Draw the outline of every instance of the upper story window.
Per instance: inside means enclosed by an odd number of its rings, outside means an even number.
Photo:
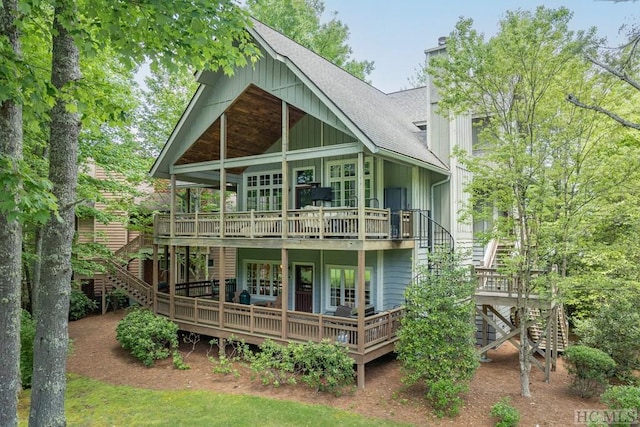
[[[246,210],[280,210],[282,207],[282,172],[259,172],[261,173],[249,174],[246,177]]]
[[[358,202],[357,197],[358,193],[357,184],[358,180],[357,175],[357,159],[347,159],[327,163],[327,170],[328,184],[332,189],[333,197],[332,206],[339,207],[354,207],[358,206]],[[364,166],[365,201],[371,200],[373,193],[372,181],[373,176],[372,159],[365,159]]]

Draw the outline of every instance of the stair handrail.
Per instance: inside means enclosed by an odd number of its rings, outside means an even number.
[[[108,271],[115,275],[118,279],[122,280],[133,290],[138,291],[139,297],[132,292],[128,292],[129,297],[134,299],[143,305],[151,305],[153,300],[152,290],[152,286],[147,283],[133,274],[113,260],[103,259],[102,261]],[[113,285],[117,287],[117,283]]]
[[[414,234],[416,241],[417,239],[420,248],[428,248],[430,253],[435,252],[436,248],[443,248],[450,253],[454,251],[455,247],[455,243],[451,234],[447,229],[432,218],[429,210],[418,210],[414,210],[418,218],[417,223],[418,231]]]
[[[114,254],[116,258],[124,260],[128,262],[129,260],[129,255],[137,252],[143,248],[151,245],[153,241],[152,236],[146,233],[142,233],[126,243],[118,249],[116,250]]]

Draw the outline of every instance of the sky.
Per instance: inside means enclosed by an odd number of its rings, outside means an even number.
[[[518,9],[532,10],[541,5],[551,8],[566,7],[574,13],[570,25],[573,30],[585,30],[595,26],[599,36],[606,37],[610,45],[620,45],[625,39],[618,31],[622,25],[640,24],[640,1],[578,0],[443,0],[431,0],[325,0],[325,20],[329,20],[331,11],[338,12],[337,18],[349,27],[350,36],[347,42],[353,50],[352,59],[374,61],[374,70],[368,77],[373,86],[387,93],[405,89],[411,86],[408,80],[424,61],[424,50],[436,46],[439,37],[449,35],[460,16],[473,19],[475,29],[489,37],[495,35],[499,21],[506,11]]]

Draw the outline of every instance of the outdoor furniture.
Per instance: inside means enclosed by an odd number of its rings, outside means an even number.
[[[340,305],[338,305],[334,314],[334,316],[343,317],[351,317],[352,312],[352,308],[348,306]]]

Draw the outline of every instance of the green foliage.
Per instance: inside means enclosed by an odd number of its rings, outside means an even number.
[[[520,414],[517,408],[513,407],[509,397],[505,396],[498,402],[492,406],[490,413],[492,417],[498,418],[499,421],[496,423],[496,427],[517,427],[519,423],[520,419]]]
[[[76,288],[72,288],[70,297],[69,316],[69,320],[78,320],[84,317],[89,313],[98,308],[97,303],[89,298],[82,290]]]
[[[207,354],[210,361],[215,364],[212,372],[225,375],[232,374],[236,377],[240,376],[238,370],[234,368],[234,362],[246,361],[251,360],[253,355],[249,346],[242,340],[238,340],[233,335],[225,341],[225,352],[218,351],[218,358],[216,359],[210,356],[209,353],[214,345],[218,345],[218,340],[216,339],[209,340],[210,348]]]
[[[21,384],[24,389],[30,388],[32,383],[33,367],[33,342],[35,335],[35,322],[29,312],[22,310],[21,317],[20,342],[20,362]]]
[[[636,386],[614,386],[607,389],[601,396],[601,401],[607,405],[609,409],[625,411],[628,415],[627,422],[620,420],[622,422],[614,424],[617,426],[629,426],[635,422],[637,426],[637,422],[640,417],[640,387]]]
[[[106,297],[108,301],[111,305],[114,311],[123,308],[127,307],[129,304],[129,298],[125,289],[115,288],[107,293]]]
[[[592,317],[576,322],[575,332],[580,338],[580,344],[599,349],[610,356],[616,363],[616,375],[622,379],[629,376],[631,371],[640,367],[640,313],[638,309],[640,298],[637,294],[630,296],[618,292],[617,298],[613,298],[602,304]]]
[[[430,384],[427,392],[425,396],[434,410],[434,413],[439,417],[455,417],[464,403],[460,395],[468,391],[468,384],[465,382],[455,382],[449,378],[441,378]]]
[[[293,40],[306,47],[355,76],[364,80],[373,70],[373,62],[367,61],[357,61],[351,58],[352,50],[347,43],[349,36],[349,28],[337,18],[337,12],[331,13],[331,19],[327,22],[321,24],[321,18],[325,10],[325,6],[323,0],[247,0],[247,8],[253,17],[286,35]]]
[[[272,385],[276,387],[285,384],[296,384],[298,379],[318,391],[332,393],[338,396],[345,387],[354,382],[353,360],[349,355],[348,349],[344,345],[333,343],[327,340],[320,343],[309,342],[302,344],[290,343],[286,346],[275,343],[270,340],[265,340],[255,353],[245,352],[245,357],[249,362],[255,377],[259,378],[264,385]]]
[[[614,360],[601,350],[581,345],[574,345],[567,348],[564,355],[567,363],[567,370],[571,378],[571,387],[582,397],[589,397],[600,392],[608,383],[608,379],[612,374],[616,364]]]
[[[293,354],[292,347],[288,346],[284,346],[267,339],[259,346],[259,350],[252,355],[250,359],[250,365],[255,377],[259,378],[264,385],[272,385],[276,387],[285,384],[296,384],[295,369],[295,364]]]
[[[406,311],[399,334],[399,341],[395,349],[404,371],[403,382],[408,385],[423,384],[428,390],[426,397],[435,408],[443,408],[447,400],[463,391],[466,385],[472,378],[478,365],[474,339],[475,329],[473,322],[474,305],[470,298],[474,291],[475,286],[468,269],[461,265],[457,256],[446,254],[434,254],[429,261],[440,274],[424,269],[405,291]],[[458,403],[452,400],[453,405],[449,413],[455,412]],[[452,394],[446,390],[446,386],[455,384]]]
[[[157,316],[147,309],[138,308],[133,310],[119,322],[116,331],[116,337],[124,349],[129,350],[134,357],[142,361],[145,366],[152,366],[155,360],[163,359],[173,355],[174,365],[180,369],[186,369],[178,350],[178,325],[163,317]]]
[[[296,366],[296,370],[301,377],[301,381],[318,391],[339,394],[344,387],[352,384],[354,380],[353,359],[349,356],[349,352],[346,346],[334,343],[328,340],[324,340],[320,343],[309,342],[305,344],[290,344],[293,348],[293,356]]]

